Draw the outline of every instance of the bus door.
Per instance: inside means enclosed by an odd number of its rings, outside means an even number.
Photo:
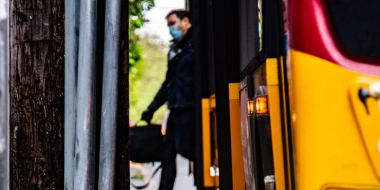
[[[283,82],[284,75],[281,75],[284,69],[283,65],[285,58],[285,39],[282,18],[282,0],[268,0],[246,1],[242,0],[240,7],[240,49],[241,53],[240,58],[240,65],[242,81],[240,83],[241,128],[245,178],[246,184],[246,189],[291,189],[287,181],[291,179],[286,166],[290,165],[287,160],[289,150],[286,135],[285,122],[284,118],[285,101],[283,94]]]

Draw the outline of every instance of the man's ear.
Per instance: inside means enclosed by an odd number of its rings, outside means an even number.
[[[191,23],[190,22],[188,17],[185,17],[181,20],[187,23]]]

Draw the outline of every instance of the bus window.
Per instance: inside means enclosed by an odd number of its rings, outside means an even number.
[[[253,61],[255,57],[261,49],[260,45],[259,36],[260,28],[259,19],[260,13],[259,8],[261,4],[261,0],[240,0],[239,3],[239,14],[240,50],[240,71],[242,71]]]
[[[355,59],[380,59],[380,16],[379,12],[380,4],[380,0],[330,0],[326,2],[325,0],[330,17],[331,24],[342,50],[346,55],[348,57]],[[378,61],[377,64],[380,64]]]

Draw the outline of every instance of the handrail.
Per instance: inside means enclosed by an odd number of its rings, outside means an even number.
[[[96,103],[96,69],[97,19],[97,0],[82,0],[80,3],[79,41],[78,60],[78,86],[76,127],[75,148],[75,156],[76,164],[74,170],[74,190],[86,190],[95,188],[95,146],[96,124],[96,115],[95,111]]]
[[[118,70],[120,46],[120,26],[121,4],[121,0],[106,0],[105,8],[105,34],[104,38],[103,83],[101,118],[100,146],[99,165],[99,175],[98,190],[113,190],[115,182],[114,178],[115,174],[116,142],[117,118],[117,103],[119,70]]]
[[[9,7],[9,0],[0,0],[0,111],[0,172],[0,190],[9,190],[9,127],[9,66]]]
[[[78,37],[79,23],[79,1],[75,0],[65,0],[65,74],[64,78],[65,82],[64,91],[65,96],[64,105],[64,185],[65,189],[73,189],[74,183],[74,148],[76,125],[76,103],[77,89],[78,59]]]

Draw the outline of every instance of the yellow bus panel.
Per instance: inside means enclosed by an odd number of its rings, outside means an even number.
[[[295,165],[296,187],[301,190],[324,189],[356,189],[368,186],[373,189],[380,189],[380,181],[376,173],[374,161],[378,162],[379,150],[371,156],[370,149],[374,151],[380,147],[373,142],[380,139],[379,129],[380,123],[379,111],[374,102],[369,102],[370,111],[374,113],[373,117],[363,115],[363,108],[355,108],[361,105],[355,98],[355,92],[362,83],[358,83],[362,77],[375,81],[379,81],[380,77],[366,75],[352,71],[320,58],[290,49],[290,69],[289,76],[290,82],[291,114]],[[330,184],[342,184],[335,187],[328,186]],[[363,118],[369,120],[357,122]],[[368,132],[364,130],[371,127]]]
[[[232,176],[233,188],[234,190],[245,189],[245,179],[243,161],[242,144],[240,124],[240,108],[239,91],[240,83],[230,83],[229,86],[229,107],[230,119],[231,149],[232,171]]]
[[[211,176],[210,169],[212,165],[211,160],[211,129],[211,124],[210,126],[211,120],[210,115],[211,107],[211,103],[210,99],[204,98],[202,100],[202,138],[203,168],[203,183],[204,187],[208,188],[213,187],[217,187],[218,185],[218,177],[216,176]]]
[[[278,67],[277,58],[270,58],[266,60],[267,91],[268,89],[268,100],[270,115],[270,121],[272,141],[273,155],[274,163],[274,167],[276,186],[276,190],[285,190],[285,183],[284,174],[285,176],[284,168],[283,145],[281,125],[280,100],[280,94],[278,76]]]

